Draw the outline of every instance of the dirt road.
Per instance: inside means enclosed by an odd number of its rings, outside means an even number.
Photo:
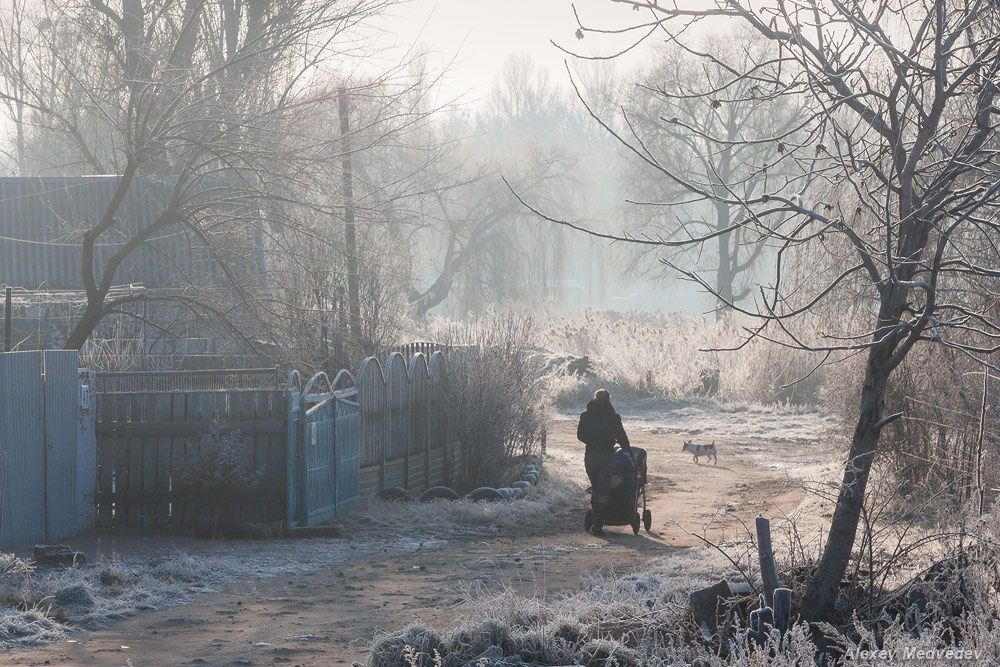
[[[549,431],[547,474],[567,476],[579,487],[578,502],[551,508],[548,514],[504,533],[450,537],[404,551],[366,552],[366,528],[352,527],[356,558],[312,573],[237,582],[216,593],[200,595],[190,604],[117,621],[102,630],[77,633],[66,641],[3,656],[4,665],[348,665],[365,658],[365,648],[377,631],[397,629],[413,621],[441,627],[463,616],[464,601],[481,589],[510,587],[520,593],[550,595],[575,587],[594,573],[609,568],[619,571],[635,568],[643,561],[702,544],[695,534],[715,539],[735,534],[759,512],[790,514],[806,498],[799,482],[830,474],[839,456],[821,440],[828,425],[815,415],[793,416],[772,425],[765,412],[757,415],[726,414],[715,419],[699,414],[659,422],[653,418],[627,420],[634,443],[648,449],[650,467],[649,504],[653,514],[653,532],[635,537],[628,527],[610,529],[608,537],[600,540],[581,531],[585,503],[581,448],[575,440],[575,421],[555,420]],[[719,449],[719,464],[696,464],[680,450],[683,439],[695,437],[701,442],[714,438]]]

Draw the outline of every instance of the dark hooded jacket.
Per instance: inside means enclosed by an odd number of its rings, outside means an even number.
[[[586,443],[586,455],[608,453],[612,453],[616,442],[627,450],[631,447],[620,417],[609,403],[592,400],[587,405],[587,410],[581,414],[577,434],[578,440]]]

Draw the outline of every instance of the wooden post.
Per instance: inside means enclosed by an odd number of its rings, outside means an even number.
[[[785,588],[776,588],[773,593],[774,626],[783,634],[787,631],[791,614],[791,605],[792,593],[791,589]]]
[[[10,352],[11,348],[12,312],[12,288],[8,285],[5,289],[5,301],[4,310],[5,314],[4,325],[4,352]]]
[[[338,94],[342,159],[342,170],[344,205],[345,243],[350,321],[350,330],[356,344],[360,339],[360,296],[355,216],[353,197],[353,170],[351,152],[349,111],[348,96],[345,88],[340,88]]]
[[[761,575],[766,606],[773,607],[773,592],[779,586],[778,582],[772,547],[769,520],[760,515],[756,519],[756,528]]]

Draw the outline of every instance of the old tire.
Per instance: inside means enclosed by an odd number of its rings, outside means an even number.
[[[530,482],[524,480],[520,480],[511,484],[511,488],[520,488],[526,493],[532,486]]]
[[[642,521],[646,532],[650,534],[652,522],[651,510],[645,509],[642,515]]]
[[[495,502],[504,500],[504,496],[496,489],[491,487],[479,487],[466,495],[466,499],[476,502]]]
[[[405,489],[398,487],[392,487],[381,490],[378,494],[380,499],[389,501],[408,502],[413,500],[413,497],[411,493]]]
[[[537,484],[539,480],[538,474],[534,472],[530,472],[523,475],[523,480],[528,482],[533,485]]]
[[[513,495],[513,499],[517,500],[522,499],[526,496],[527,491],[523,488],[515,486],[511,486],[511,491]]]
[[[422,502],[427,502],[435,500],[448,500],[452,501],[460,499],[459,494],[450,488],[443,486],[436,486],[428,489],[420,496],[419,501]]]

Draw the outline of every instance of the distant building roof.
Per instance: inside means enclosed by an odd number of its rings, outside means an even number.
[[[118,187],[119,176],[42,176],[38,177],[0,177],[0,283],[28,288],[82,289],[81,247],[84,230],[92,227],[102,218]],[[148,287],[168,287],[194,283],[220,284],[221,276],[199,241],[191,238],[177,225],[172,225],[159,232],[154,232],[150,241],[132,253],[119,268],[113,280],[115,284],[140,283]],[[95,252],[98,280],[101,268],[121,245],[137,231],[154,224],[165,207],[175,182],[172,178],[140,177],[131,185],[116,215],[120,223],[99,238]],[[240,224],[240,238],[236,240],[226,232],[227,247],[241,257],[244,269],[263,262],[259,230]],[[238,247],[246,239],[248,244]]]

